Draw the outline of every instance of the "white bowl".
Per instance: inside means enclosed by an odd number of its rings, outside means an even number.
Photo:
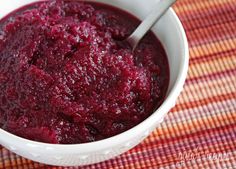
[[[67,145],[61,145],[49,144],[32,141],[18,137],[0,129],[0,144],[10,150],[22,156],[35,161],[51,165],[66,166],[77,166],[91,164],[110,159],[120,154],[125,152],[138,144],[154,130],[163,120],[167,113],[175,104],[177,98],[183,88],[184,82],[186,78],[188,66],[188,46],[186,36],[183,28],[173,9],[169,9],[165,15],[161,19],[153,28],[153,30],[163,44],[168,56],[170,71],[170,82],[166,98],[162,105],[149,117],[141,123],[129,130],[120,134],[107,139],[90,143]],[[123,9],[142,19],[147,15],[156,1],[157,0],[148,0],[148,2],[143,0],[133,0],[129,1],[125,0],[93,0],[96,1],[106,3]],[[10,1],[0,1],[0,18],[15,9],[28,3],[34,2],[36,0],[12,0]]]

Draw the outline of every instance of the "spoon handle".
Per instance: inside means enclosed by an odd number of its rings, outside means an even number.
[[[134,50],[139,42],[143,37],[149,30],[158,20],[168,9],[170,6],[176,2],[176,0],[160,0],[155,6],[151,13],[147,16],[147,18],[142,21],[142,22],[136,29],[127,39],[128,43],[131,45],[133,50]]]

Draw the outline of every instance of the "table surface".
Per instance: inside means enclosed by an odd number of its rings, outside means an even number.
[[[74,167],[81,169],[156,169],[193,168],[218,169],[231,168],[236,169],[236,5],[235,0],[178,0],[174,8],[183,24],[187,34],[190,50],[190,62],[188,76],[184,89],[179,98],[175,107],[171,110],[163,123],[147,138],[137,146],[128,152],[114,159],[101,163],[93,165],[81,167]],[[61,169],[64,167],[52,167],[30,161],[14,154],[0,146],[0,169],[39,169],[43,168],[50,169]]]

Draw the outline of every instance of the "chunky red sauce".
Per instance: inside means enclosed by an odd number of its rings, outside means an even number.
[[[73,1],[59,1],[39,2],[22,8],[6,16],[0,23],[0,128],[22,137],[42,142],[67,144],[89,142],[110,137],[127,130],[141,122],[151,114],[163,102],[169,82],[169,68],[166,54],[162,46],[153,33],[149,32],[139,45],[136,51],[132,53],[128,45],[117,42],[124,39],[136,28],[140,21],[126,12],[109,6],[96,3],[84,3]]]

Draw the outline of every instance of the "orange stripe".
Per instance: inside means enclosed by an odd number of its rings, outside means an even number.
[[[197,107],[209,104],[213,102],[217,102],[224,101],[228,99],[235,99],[236,97],[235,93],[228,93],[226,94],[225,94],[214,96],[210,98],[206,98],[201,100],[194,101],[186,103],[177,104],[172,110],[173,111],[179,111],[184,109],[188,109]]]
[[[212,60],[221,61],[223,57],[226,58],[228,58],[233,59],[236,55],[236,47],[235,49],[224,51],[219,52],[214,54],[207,55],[203,55],[199,57],[193,58],[190,59],[189,63],[190,65],[194,65],[196,64],[208,62]]]
[[[220,24],[214,25],[207,27],[205,26],[201,28],[197,28],[194,30],[188,32],[187,34],[190,38],[191,36],[191,46],[196,45],[209,43],[221,40],[227,40],[232,37],[235,37],[236,33],[235,31],[222,31],[226,28],[232,28],[236,27],[236,21],[232,22],[222,23]]]
[[[208,118],[196,120],[187,124],[186,123],[179,123],[177,124],[170,128],[170,127],[161,128],[156,131],[157,135],[156,133],[153,137],[156,135],[159,137],[153,141],[164,142],[169,144],[178,143],[178,145],[182,139],[182,141],[189,138],[201,137],[205,135],[212,135],[216,134],[220,132],[225,133],[231,130],[235,130],[236,126],[236,124],[234,123],[230,123],[222,125],[218,125],[217,127],[213,127],[209,126],[209,121],[213,122],[214,123],[218,122],[219,117],[223,122],[223,120],[227,120],[228,116],[223,118],[219,116],[215,117],[210,120]],[[236,118],[235,114],[232,118]],[[208,127],[203,127],[208,124]],[[198,126],[198,129],[196,129],[196,126]]]
[[[177,13],[180,17],[183,22],[191,22],[191,24],[187,24],[187,30],[189,30],[199,28],[199,26],[202,27],[214,24],[217,24],[228,21],[227,22],[235,20],[236,16],[234,14],[234,9],[236,6],[235,4],[230,5],[226,4],[219,5],[213,4],[214,7],[210,10],[207,8],[204,7],[208,5],[209,4],[203,4],[197,3],[193,6],[204,8],[206,8],[200,11],[196,10],[197,11],[188,11],[187,14],[185,13],[178,12],[178,8],[176,11]],[[181,7],[184,9],[186,6]],[[211,19],[213,20],[208,20]],[[195,24],[195,28],[194,26]]]
[[[236,93],[236,84],[235,86],[236,76],[234,79],[233,76],[233,72],[230,77],[228,72],[225,78],[221,79],[222,75],[216,76],[216,74],[213,78],[205,77],[209,79],[204,80],[204,78],[200,83],[199,81],[195,83],[191,82],[187,84],[189,85],[185,85],[184,90],[181,96],[183,96],[179,98],[177,103],[184,103],[194,101],[196,100],[207,99],[210,97],[217,96],[227,93]],[[219,86],[227,86],[224,88],[219,89]]]
[[[182,0],[178,0],[174,7],[174,8],[178,14],[183,15],[187,14],[192,15],[197,12],[202,11],[204,11],[215,8],[217,4],[220,8],[224,8],[224,6],[228,6],[229,4],[233,4],[236,2],[233,0],[213,0],[215,1],[207,0],[201,0],[201,2],[199,3],[199,1]],[[203,4],[205,5],[199,5],[200,3]]]
[[[195,46],[190,49],[191,58],[200,57],[204,55],[211,55],[219,52],[220,51],[225,51],[235,49],[236,40],[236,36],[231,39],[225,39],[221,41],[218,41],[202,45],[198,46]]]
[[[203,76],[206,77],[209,75],[209,76],[213,74],[215,75],[219,74],[223,72],[227,72],[234,71],[236,68],[234,65],[234,64],[231,58],[225,58],[220,61],[216,60],[208,61],[210,62],[205,62],[194,65],[189,65],[188,78],[188,80],[190,80],[203,77]]]

